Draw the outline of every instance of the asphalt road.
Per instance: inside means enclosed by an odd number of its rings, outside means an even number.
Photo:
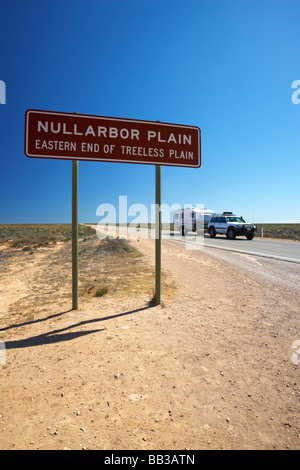
[[[300,264],[300,242],[295,242],[281,241],[257,238],[248,241],[245,237],[238,237],[234,240],[229,240],[225,235],[212,238],[208,235],[204,235],[204,239],[189,232],[187,236],[183,237],[177,232],[172,233],[162,230],[162,238],[186,244],[186,248],[190,250],[197,249],[201,249],[203,246],[209,248],[216,248],[222,250],[246,254],[296,263]],[[133,238],[145,237],[146,238],[154,238],[155,234],[154,230],[142,229],[138,230],[134,228],[119,227],[118,232],[113,234],[123,236],[128,235]]]
[[[247,240],[245,237],[239,237],[234,240],[227,239],[226,236],[216,236],[215,238],[211,238],[205,234],[204,239],[204,247],[216,248],[229,251],[242,253],[269,258],[292,262],[300,263],[300,243],[294,242],[260,239]],[[193,235],[189,233],[184,239],[175,233],[173,236],[173,240],[184,241],[190,245],[190,250],[192,247],[191,243],[200,244],[203,242]]]

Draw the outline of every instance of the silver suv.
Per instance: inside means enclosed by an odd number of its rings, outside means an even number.
[[[211,218],[208,224],[208,231],[212,239],[218,234],[226,234],[227,238],[232,240],[236,238],[236,236],[243,235],[249,240],[253,240],[257,226],[252,224],[247,224],[243,218],[237,216],[231,212],[223,212],[223,214],[217,214]]]

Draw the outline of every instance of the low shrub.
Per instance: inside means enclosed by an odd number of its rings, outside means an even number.
[[[107,288],[103,288],[98,290],[95,292],[95,297],[101,297],[105,295],[106,293],[107,295],[108,290]]]

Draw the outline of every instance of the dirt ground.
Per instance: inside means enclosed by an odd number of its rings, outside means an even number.
[[[285,282],[286,276],[275,278],[274,272],[281,264],[299,279],[300,266],[235,254],[217,255],[218,250],[187,251],[179,242],[163,241],[162,262],[163,270],[175,289],[166,295],[162,294],[163,306],[148,307],[149,294],[136,292],[135,285],[123,295],[105,295],[101,297],[81,297],[79,311],[72,311],[70,299],[61,290],[51,291],[51,276],[47,275],[47,252],[59,254],[60,246],[41,250],[27,258],[16,258],[1,275],[0,292],[0,340],[5,343],[5,363],[0,366],[0,449],[87,449],[126,450],[147,449],[156,450],[179,449],[299,449],[299,367],[292,358],[294,342],[300,340],[299,323],[299,285]],[[49,283],[49,292],[44,294],[45,306],[40,315],[31,315],[22,299],[32,293],[37,280]],[[151,239],[131,242],[144,254],[145,265],[154,266],[154,243]],[[14,312],[14,305],[23,305],[24,315]]]

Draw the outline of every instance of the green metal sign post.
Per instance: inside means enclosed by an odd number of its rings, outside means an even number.
[[[72,161],[72,306],[73,310],[77,310],[79,303],[78,277],[78,161]]]
[[[156,180],[155,190],[156,198],[155,196],[156,212],[155,235],[155,304],[158,305],[161,303],[161,166],[157,165],[155,168],[156,174],[155,180]]]

